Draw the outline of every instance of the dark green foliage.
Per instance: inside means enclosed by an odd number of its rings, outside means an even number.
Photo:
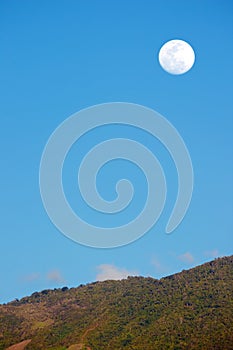
[[[233,328],[232,324],[233,304],[233,256],[215,260],[190,270],[158,280],[152,278],[130,277],[126,280],[98,282],[70,289],[66,288],[36,292],[29,297],[0,306],[0,350],[4,349],[8,346],[26,339],[33,339],[26,347],[27,350],[66,349],[72,344],[80,344],[80,349],[103,350],[184,350],[224,350],[233,349]]]

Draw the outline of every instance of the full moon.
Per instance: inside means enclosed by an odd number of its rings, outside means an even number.
[[[183,74],[189,71],[192,67],[194,63],[195,59],[195,54],[193,48],[186,42],[182,40],[172,40],[165,43],[161,48],[159,52],[159,60],[160,64],[164,70],[171,74],[178,75]]]

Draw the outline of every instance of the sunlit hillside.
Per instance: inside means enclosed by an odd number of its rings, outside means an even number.
[[[232,322],[233,306],[233,256],[218,259],[186,271],[158,280],[152,278],[134,277],[119,281],[112,281],[98,282],[69,289],[65,286],[61,289],[49,290],[34,293],[30,296],[0,306],[0,349],[6,349],[12,345],[25,342],[9,349],[46,350],[44,349],[63,350],[67,349],[110,350],[146,350],[187,349],[216,350],[232,349],[233,339],[233,326]]]

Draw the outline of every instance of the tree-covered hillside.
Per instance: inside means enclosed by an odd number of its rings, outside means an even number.
[[[157,280],[152,278],[136,277],[130,277],[126,280],[98,282],[70,289],[66,288],[36,292],[29,297],[0,306],[0,349],[6,349],[13,344],[28,340],[21,348],[27,350],[43,350],[47,349],[66,350],[84,349],[93,350],[165,350],[169,349],[176,350],[188,349],[213,350],[233,349],[233,256],[218,259],[189,270]]]

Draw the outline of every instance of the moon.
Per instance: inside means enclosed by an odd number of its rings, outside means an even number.
[[[195,54],[193,49],[186,41],[175,39],[177,40],[171,40],[165,43],[161,48],[159,52],[159,62],[163,69],[167,72],[174,75],[180,75],[185,73],[189,71],[192,67],[195,61]]]

